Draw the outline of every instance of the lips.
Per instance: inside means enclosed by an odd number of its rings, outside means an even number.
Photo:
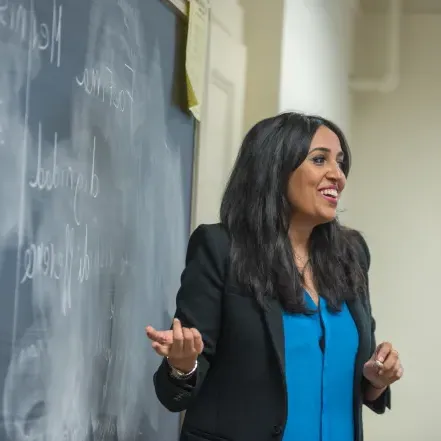
[[[326,188],[328,189],[324,189],[320,190],[320,192],[323,196],[327,196],[335,198],[338,198],[338,193],[337,189],[333,188]]]
[[[334,205],[337,205],[339,197],[339,193],[337,189],[334,187],[328,187],[330,188],[326,188],[319,190],[320,193],[323,197],[325,199],[329,202]]]

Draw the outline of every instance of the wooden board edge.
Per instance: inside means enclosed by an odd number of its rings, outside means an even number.
[[[183,16],[187,17],[188,15],[188,4],[189,0],[162,0],[166,3],[169,4],[180,12]]]

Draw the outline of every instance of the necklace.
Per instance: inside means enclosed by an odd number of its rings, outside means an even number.
[[[293,255],[295,255],[295,259],[301,262],[301,263],[305,263],[304,264],[309,261],[309,258],[305,258],[307,259],[301,257],[296,254]]]
[[[309,265],[310,261],[309,257],[305,259],[306,258],[302,258],[296,254],[294,254],[295,258],[301,265],[297,265],[296,265],[299,271],[301,279],[303,280],[304,278],[304,273],[308,265]]]

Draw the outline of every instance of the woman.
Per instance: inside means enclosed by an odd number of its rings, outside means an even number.
[[[184,441],[358,441],[363,440],[362,403],[381,414],[390,406],[390,385],[401,377],[403,372],[398,353],[390,343],[375,344],[375,322],[371,315],[368,287],[369,250],[360,233],[341,226],[336,217],[338,202],[345,185],[350,166],[349,146],[341,130],[327,119],[294,113],[286,113],[262,121],[252,128],[244,140],[222,201],[220,225],[201,225],[191,236],[172,330],[159,331],[147,326],[146,331],[156,352],[164,358],[154,378],[157,397],[172,412],[187,410],[180,439]]]

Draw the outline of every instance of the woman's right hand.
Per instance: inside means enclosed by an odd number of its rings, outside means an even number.
[[[190,372],[194,368],[198,355],[202,353],[204,347],[201,335],[195,328],[188,328],[182,327],[181,323],[176,317],[173,321],[173,330],[159,331],[150,326],[146,326],[146,333],[148,337],[152,342],[152,346],[158,355],[168,358],[170,365],[179,370],[185,373]]]

